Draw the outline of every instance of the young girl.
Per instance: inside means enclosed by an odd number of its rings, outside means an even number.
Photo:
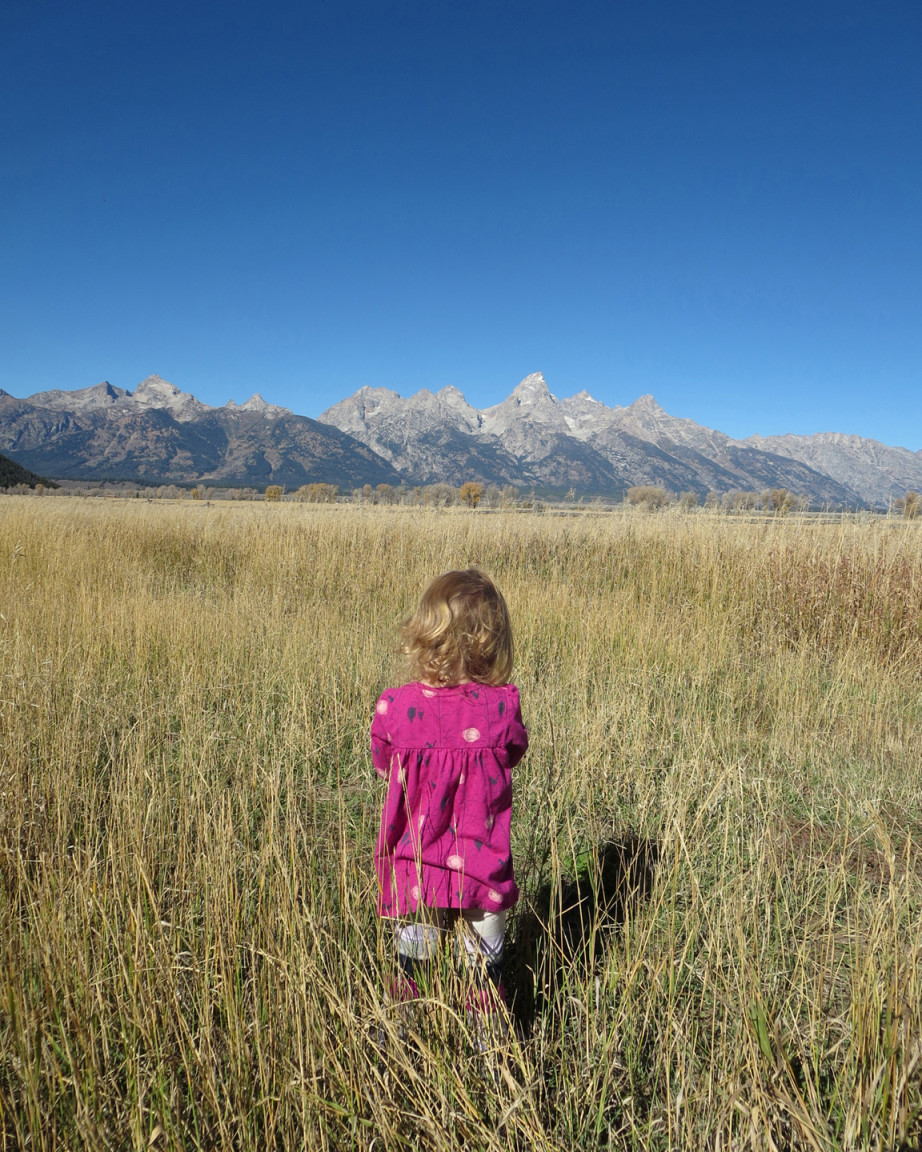
[[[510,847],[511,771],[524,755],[528,744],[516,687],[508,682],[513,662],[512,632],[506,602],[490,578],[478,569],[445,572],[429,584],[415,613],[404,626],[402,651],[407,658],[412,682],[381,694],[371,729],[372,760],[377,773],[389,782],[375,854],[380,893],[379,915],[395,919],[397,959],[401,975],[391,993],[397,1001],[418,996],[418,981],[437,952],[442,934],[458,916],[463,920],[464,952],[474,979],[481,989],[472,1007],[489,1012],[503,994],[500,982],[506,912],[518,899]]]

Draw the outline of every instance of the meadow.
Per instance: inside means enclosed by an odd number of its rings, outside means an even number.
[[[46,1149],[918,1149],[922,1137],[922,524],[881,519],[833,523],[623,510],[565,517],[479,510],[0,497],[0,1147]],[[372,851],[382,795],[366,746],[375,696],[399,678],[396,630],[432,574],[475,562],[493,574],[507,596],[516,630],[518,682],[532,747],[515,775],[514,852],[522,897],[509,932],[510,1035],[486,1056],[474,1047],[447,972],[402,1038],[384,992],[391,939],[376,919]]]

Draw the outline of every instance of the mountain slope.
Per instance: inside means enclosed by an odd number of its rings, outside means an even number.
[[[25,485],[33,488],[38,484],[42,484],[48,487],[58,487],[53,482],[23,467],[19,464],[5,456],[0,455],[0,490],[20,485]]]
[[[810,436],[786,435],[763,437],[755,435],[742,442],[757,449],[789,457],[852,487],[869,503],[886,507],[892,496],[903,496],[907,490],[922,491],[922,452],[913,452],[903,447],[892,447],[871,439],[838,433],[821,433]]]

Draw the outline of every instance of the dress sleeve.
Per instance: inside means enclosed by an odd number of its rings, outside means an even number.
[[[379,697],[371,727],[371,747],[372,763],[378,775],[384,779],[389,778],[392,754],[392,748],[390,739],[387,729],[387,712],[389,705],[392,701],[393,692],[386,692]]]
[[[522,719],[520,701],[518,691],[514,686],[510,686],[510,714],[508,724],[507,740],[506,741],[510,768],[514,767],[520,762],[528,747],[528,735]]]

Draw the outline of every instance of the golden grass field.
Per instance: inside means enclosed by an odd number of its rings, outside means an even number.
[[[918,1149],[922,1130],[922,524],[873,519],[819,525],[796,517],[743,522],[721,515],[621,511],[569,516],[414,509],[3,496],[0,508],[0,1147],[46,1149]],[[390,940],[375,918],[372,853],[382,789],[370,766],[366,736],[376,693],[397,679],[396,628],[433,574],[477,562],[504,589],[516,627],[517,672],[532,747],[516,775],[514,847],[522,897],[508,935],[508,982],[515,994],[513,1035],[487,1058],[475,1051],[449,987],[434,990],[402,1041],[383,993]]]

